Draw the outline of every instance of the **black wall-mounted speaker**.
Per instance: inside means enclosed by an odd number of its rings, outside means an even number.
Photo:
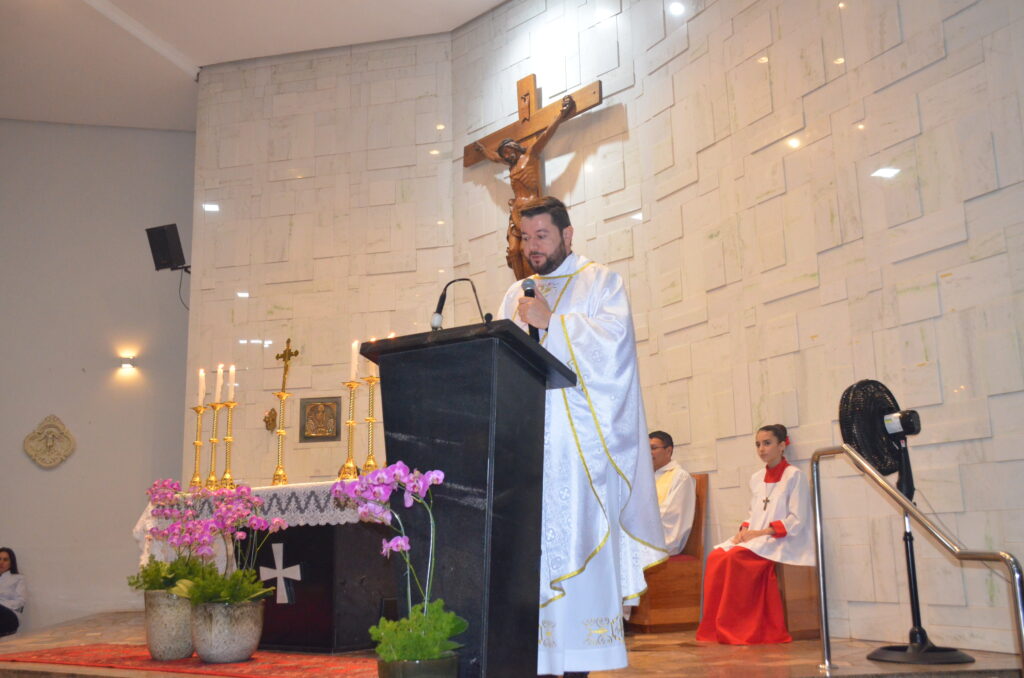
[[[146,231],[155,266],[158,271],[164,269],[178,270],[185,267],[185,260],[176,224],[147,228]]]

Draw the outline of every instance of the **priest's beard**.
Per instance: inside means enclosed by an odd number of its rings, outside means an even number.
[[[533,256],[537,254],[543,254],[538,252],[530,252],[528,258],[530,265],[536,274],[543,275],[547,275],[555,271],[564,261],[568,255],[564,240],[560,239],[556,250],[542,260],[537,264],[534,263]]]

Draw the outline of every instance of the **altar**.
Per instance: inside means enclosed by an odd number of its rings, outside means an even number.
[[[329,652],[340,652],[373,647],[367,630],[383,615],[397,617],[396,578],[391,562],[380,555],[381,539],[393,536],[388,526],[360,522],[354,508],[342,508],[331,495],[332,481],[252,488],[254,494],[264,500],[265,518],[284,518],[289,528],[270,535],[260,552],[257,567],[260,578],[277,589],[266,600],[261,648]],[[132,532],[141,545],[143,561],[147,560],[151,551],[160,559],[173,558],[173,554],[159,551],[167,545],[148,539],[149,528],[158,525],[147,507]],[[210,501],[199,506],[200,515],[211,513]]]

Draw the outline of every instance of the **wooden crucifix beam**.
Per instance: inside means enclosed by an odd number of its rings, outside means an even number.
[[[510,138],[522,142],[543,132],[559,115],[563,103],[559,99],[540,109],[536,108],[538,101],[535,75],[531,74],[517,82],[517,104],[519,120],[478,140],[480,144],[488,148],[496,148],[503,139]],[[575,109],[571,118],[602,103],[602,90],[600,81],[596,81],[570,94],[575,102]],[[464,146],[463,167],[469,167],[486,158],[475,147],[476,141]]]

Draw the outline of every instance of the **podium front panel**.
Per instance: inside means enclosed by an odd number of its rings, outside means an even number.
[[[468,620],[470,629],[457,640],[464,644],[460,661],[460,678],[519,678],[536,672],[545,385],[544,376],[497,338],[486,337],[458,343],[412,349],[380,356],[382,404],[388,463],[401,460],[414,470],[441,469],[445,474],[445,484],[434,489],[437,536],[437,571],[433,596],[445,599],[447,606]],[[428,529],[423,510],[403,511],[400,496],[394,500],[411,536],[411,556],[418,572],[426,573]]]

